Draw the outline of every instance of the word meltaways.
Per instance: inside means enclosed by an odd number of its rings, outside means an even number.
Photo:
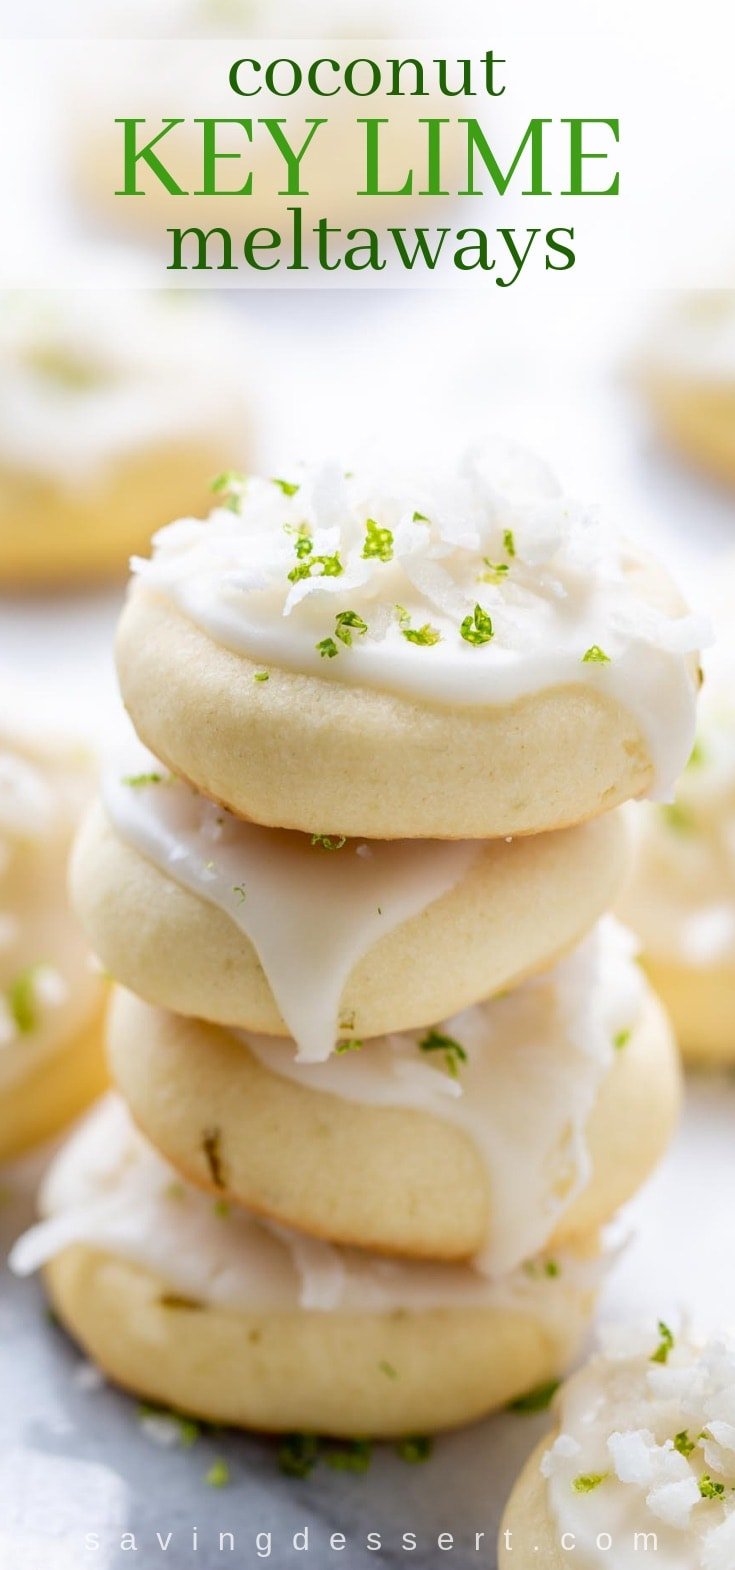
[[[548,272],[567,272],[576,262],[573,226],[484,228],[443,226],[343,227],[305,207],[316,175],[321,189],[330,189],[325,176],[347,146],[355,167],[346,174],[355,219],[368,200],[372,216],[386,198],[410,203],[442,198],[464,203],[478,197],[616,197],[621,181],[614,163],[621,132],[616,117],[533,117],[515,126],[503,102],[502,60],[489,51],[479,60],[433,60],[430,80],[426,63],[417,59],[353,60],[346,63],[324,56],[304,64],[286,56],[264,62],[248,56],[232,63],[227,81],[239,108],[265,91],[278,112],[259,115],[116,117],[121,133],[122,174],[115,196],[123,200],[165,196],[174,219],[177,203],[195,198],[206,223],[170,227],[170,271],[307,271],[379,273],[396,266],[406,272],[444,268],[491,273],[502,288],[515,284],[532,256]],[[237,235],[216,220],[216,199],[242,199],[245,222],[249,200],[265,196],[284,214],[278,228],[263,224]],[[491,101],[492,127],[475,115],[457,113],[464,97],[475,100],[481,92]],[[284,115],[304,91],[319,113]],[[368,114],[369,100],[378,93],[381,102]]]

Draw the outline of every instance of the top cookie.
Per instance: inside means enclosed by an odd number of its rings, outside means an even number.
[[[170,768],[237,813],[266,825],[375,838],[479,838],[545,831],[582,821],[633,796],[666,793],[686,761],[693,740],[699,625],[686,613],[668,576],[565,496],[543,464],[517,449],[493,443],[444,475],[346,474],[335,466],[307,469],[271,480],[226,476],[218,483],[225,501],[205,523],[184,519],[156,535],[152,560],[135,561],[136,579],[118,630],[118,666],[123,697],[139,736]]]
[[[589,1570],[629,1570],[647,1550],[667,1570],[729,1570],[735,1561],[735,1515],[729,1505],[735,1485],[735,1450],[732,1417],[735,1394],[735,1339],[725,1330],[702,1342],[688,1329],[676,1334],[661,1320],[656,1328],[608,1327],[600,1352],[563,1387],[555,1402],[558,1428],[550,1448],[542,1446],[529,1460],[511,1496],[499,1537],[499,1565],[504,1570],[543,1564],[546,1570],[562,1570],[573,1562]]]

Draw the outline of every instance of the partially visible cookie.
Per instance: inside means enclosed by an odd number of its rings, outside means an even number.
[[[123,699],[141,739],[169,769],[246,819],[312,833],[380,838],[488,838],[548,831],[586,820],[640,794],[666,792],[684,765],[693,740],[699,622],[688,615],[668,576],[563,494],[548,471],[527,453],[492,445],[442,474],[343,473],[329,466],[290,471],[284,479],[231,481],[231,508],[220,507],[205,524],[185,519],[158,533],[151,561],[140,561],[117,636],[118,669]]]
[[[79,813],[95,783],[91,760],[70,740],[45,737],[44,727],[29,715],[21,727],[11,716],[0,716],[0,1161],[9,1159],[52,1133],[82,1108],[101,1087],[104,1079],[101,1013],[104,987],[66,898],[66,860]]]
[[[533,1452],[511,1494],[499,1534],[499,1570],[528,1570],[542,1563],[546,1570],[564,1570],[572,1560],[592,1570],[608,1565],[633,1566],[644,1552],[663,1556],[662,1562],[689,1570],[727,1570],[735,1548],[735,1518],[728,1506],[735,1483],[735,1451],[732,1444],[732,1408],[735,1397],[735,1342],[728,1331],[699,1342],[691,1333],[675,1334],[665,1322],[644,1330],[609,1327],[603,1338],[603,1349],[555,1396],[555,1432]]]

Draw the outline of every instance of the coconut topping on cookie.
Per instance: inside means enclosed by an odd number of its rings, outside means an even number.
[[[700,620],[684,612],[660,575],[588,509],[566,497],[547,466],[518,447],[489,442],[446,472],[412,474],[345,470],[333,464],[295,469],[267,480],[224,474],[216,484],[222,501],[206,522],[182,519],[156,534],[152,559],[133,562],[143,586],[163,596],[222,645],[262,663],[265,681],[269,664],[335,681],[398,692],[437,704],[506,705],[530,693],[589,682],[633,713],[647,741],[656,772],[655,793],[668,793],[692,746],[696,679],[691,655],[707,633]]]
[[[700,1342],[688,1330],[677,1334],[663,1321],[648,1330],[611,1330],[603,1339],[603,1351],[565,1385],[558,1402],[560,1433],[541,1463],[558,1532],[574,1534],[576,1564],[583,1570],[594,1570],[603,1563],[611,1570],[627,1570],[634,1553],[634,1533],[650,1533],[649,1546],[655,1543],[654,1562],[664,1570],[731,1570],[735,1559],[735,1337],[727,1332]]]

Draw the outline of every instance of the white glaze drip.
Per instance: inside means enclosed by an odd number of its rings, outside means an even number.
[[[159,784],[126,785],[137,773],[108,772],[102,787],[103,804],[117,833],[174,880],[224,911],[253,943],[285,1023],[298,1045],[300,1061],[312,1063],[328,1058],[339,1035],[350,1034],[350,1021],[339,1022],[339,1004],[345,983],[355,965],[376,941],[454,887],[480,853],[480,842],[348,842],[333,850],[312,844],[310,836],[251,825],[207,801],[182,782],[166,776]],[[144,758],[143,773],[158,765]]]
[[[511,1306],[549,1321],[573,1344],[583,1323],[579,1293],[597,1285],[601,1263],[563,1255],[558,1276],[550,1278],[543,1269],[523,1270],[500,1283],[492,1283],[468,1266],[393,1261],[350,1249],[341,1249],[261,1222],[233,1206],[225,1216],[219,1215],[212,1199],[181,1180],[133,1128],[123,1104],[111,1096],[97,1108],[56,1159],[42,1186],[41,1211],[47,1217],[18,1240],[11,1253],[11,1266],[18,1275],[28,1275],[74,1242],[116,1254],[159,1275],[173,1291],[203,1302],[254,1310],[386,1313],[399,1308],[420,1312],[434,1308]]]
[[[565,1531],[574,1535],[574,1563],[582,1570],[627,1570],[642,1557],[642,1546],[635,1552],[634,1533],[655,1533],[647,1554],[661,1570],[731,1570],[735,1557],[735,1343],[731,1336],[714,1337],[703,1347],[686,1334],[678,1335],[665,1363],[651,1361],[662,1338],[654,1325],[644,1332],[611,1333],[605,1350],[565,1386],[557,1405],[561,1434],[542,1462],[557,1541]],[[604,1481],[586,1493],[573,1487],[576,1477],[603,1474]],[[722,1488],[722,1497],[702,1498],[700,1482],[704,1476]],[[599,1534],[609,1534],[613,1544],[601,1552],[595,1542]],[[682,1434],[691,1451],[685,1455],[673,1442]]]
[[[528,455],[498,442],[467,456],[454,473],[437,476],[347,475],[335,466],[299,470],[287,477],[296,494],[285,496],[278,482],[250,480],[237,492],[241,513],[218,509],[205,524],[181,519],[156,535],[152,560],[132,563],[145,586],[167,598],[216,641],[263,664],[418,697],[434,704],[507,705],[524,696],[565,685],[598,687],[635,717],[655,765],[654,794],[667,794],[690,752],[694,729],[694,683],[685,657],[708,635],[701,619],[662,611],[646,601],[640,582],[641,559],[592,514],[564,497],[549,470]],[[493,636],[484,643],[461,636],[462,625],[478,604],[492,618]],[[368,630],[353,629],[348,647],[336,637],[336,618],[346,611],[358,616]],[[404,636],[429,626],[440,639],[420,645]],[[368,537],[368,519],[391,535]],[[608,662],[583,658],[593,648],[601,648]],[[318,646],[329,637],[337,653],[324,656]]]
[[[419,1043],[428,1037],[427,1031],[405,1032],[371,1040],[362,1051],[351,1051],[316,1066],[295,1063],[291,1042],[236,1032],[267,1069],[311,1089],[366,1104],[415,1108],[452,1121],[475,1142],[487,1171],[491,1203],[491,1237],[476,1266],[493,1277],[503,1276],[546,1247],[560,1216],[589,1181],[590,1165],[584,1129],[615,1054],[615,1038],[635,1027],[645,993],[642,975],[633,959],[634,941],[612,918],[606,918],[574,953],[551,970],[505,995],[467,1010],[436,1028],[460,1044],[468,1058],[457,1066],[457,1079],[446,1073],[441,1050],[422,1053]]]

